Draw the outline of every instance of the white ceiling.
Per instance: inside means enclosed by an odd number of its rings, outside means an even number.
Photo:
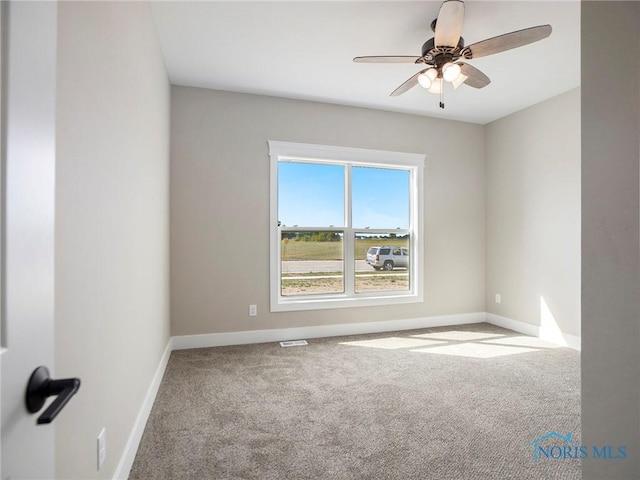
[[[430,23],[437,16],[441,1],[406,2],[394,1],[212,1],[206,2],[184,1],[152,2],[152,9],[172,84],[309,100],[402,112],[484,124],[576,87],[580,84],[580,2],[575,0],[552,2],[533,1],[525,2],[468,0],[465,4],[466,10],[463,36],[467,45],[490,37],[540,24],[551,24],[554,30],[550,37],[534,44],[469,62],[491,78],[492,84],[480,90],[463,85],[455,92],[451,86],[445,92],[445,111],[438,107],[439,98],[418,86],[399,97],[389,97],[392,91],[421,68],[412,64],[355,64],[352,57],[368,55],[420,55],[422,44],[431,37]]]

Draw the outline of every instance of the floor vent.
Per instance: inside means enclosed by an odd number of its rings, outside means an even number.
[[[300,346],[304,346],[308,345],[307,341],[305,340],[296,340],[292,341],[286,341],[280,342],[281,347],[289,347]]]

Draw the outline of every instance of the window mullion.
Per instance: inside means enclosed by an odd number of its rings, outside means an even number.
[[[344,280],[345,294],[352,296],[355,291],[355,266],[354,253],[355,247],[352,223],[352,199],[351,164],[345,164],[345,184],[344,188],[345,196],[344,202],[345,208],[345,215],[344,256]]]
[[[422,204],[423,200],[422,193],[422,184],[420,179],[422,178],[422,171],[417,167],[410,169],[410,185],[411,199],[409,203],[410,213],[409,219],[410,223],[409,226],[411,243],[410,244],[410,253],[411,257],[410,262],[411,267],[410,272],[410,290],[416,294],[418,288],[422,288],[423,281],[422,274],[422,269],[418,267],[418,263],[423,261],[422,255],[423,247],[422,229],[417,227],[422,224],[422,220],[418,216],[422,209]]]

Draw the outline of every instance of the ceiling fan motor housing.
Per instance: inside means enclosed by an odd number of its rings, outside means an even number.
[[[423,44],[422,49],[422,56],[423,62],[434,67],[439,70],[447,63],[456,61],[461,57],[460,53],[464,48],[464,40],[461,36],[456,47],[451,47],[435,46],[435,40],[433,37]]]
[[[439,53],[445,50],[450,50],[451,52],[463,50],[464,46],[464,40],[461,36],[455,48],[451,47],[435,47],[435,39],[431,38],[424,43],[422,47],[422,56],[425,57],[429,56],[434,57]]]

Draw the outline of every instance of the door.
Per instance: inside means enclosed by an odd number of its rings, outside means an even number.
[[[37,414],[29,414],[25,406],[25,390],[31,373],[40,365],[47,366],[53,375],[54,347],[54,236],[55,114],[56,41],[57,6],[55,2],[6,2],[2,1],[1,100],[2,206],[1,347],[1,441],[0,476],[1,480],[27,478],[54,478],[54,425],[36,425]]]

